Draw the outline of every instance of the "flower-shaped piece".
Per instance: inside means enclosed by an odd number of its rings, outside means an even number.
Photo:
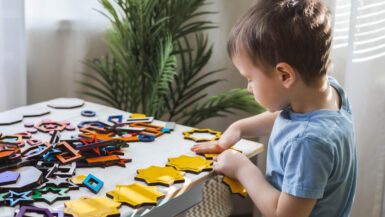
[[[136,172],[139,174],[135,176],[135,179],[144,181],[148,184],[151,185],[155,185],[157,184],[167,186],[167,187],[173,184],[173,183],[177,183],[184,182],[184,178],[183,176],[184,172],[180,171],[177,170],[172,167],[165,167],[151,166],[145,169],[140,169]]]
[[[137,183],[134,183],[130,185],[117,185],[115,189],[109,192],[107,192],[107,196],[111,197],[114,201],[123,203],[129,205],[134,208],[139,208],[140,206],[147,205],[156,205],[158,199],[164,197],[164,194],[158,191],[156,186],[145,186],[141,184]]]
[[[191,129],[193,130],[183,132],[184,134],[184,138],[186,139],[195,140],[193,141],[197,142],[214,141],[219,139],[221,136],[221,132],[217,131],[214,131],[210,129]],[[207,133],[215,135],[214,137],[210,138],[198,138],[191,136],[194,134],[198,134],[201,133]]]
[[[169,163],[165,164],[168,166],[171,166],[178,170],[183,171],[191,172],[197,174],[203,171],[209,171],[213,168],[210,166],[214,163],[211,161],[207,160],[200,156],[190,156],[182,155],[176,158],[169,158]]]
[[[89,197],[81,197],[77,200],[66,202],[65,203],[65,207],[66,207],[64,211],[66,214],[70,214],[74,217],[81,217],[85,216],[90,217],[105,217],[113,215],[120,215],[120,213],[118,209],[121,205],[121,203],[118,203],[110,200],[105,196],[102,197],[93,198]]]

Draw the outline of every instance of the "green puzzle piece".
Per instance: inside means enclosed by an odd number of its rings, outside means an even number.
[[[54,203],[57,200],[66,200],[70,199],[70,196],[67,194],[65,193],[70,189],[68,188],[57,188],[49,186],[42,189],[34,189],[32,199],[36,200],[37,201],[44,201],[50,204]],[[46,196],[45,194],[47,193],[50,192],[55,193],[55,196],[51,197]]]

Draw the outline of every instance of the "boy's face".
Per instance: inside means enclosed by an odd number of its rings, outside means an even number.
[[[274,69],[271,69],[271,71],[262,71],[263,69],[256,66],[252,63],[247,55],[243,52],[239,52],[238,54],[234,56],[232,60],[236,68],[239,70],[240,74],[248,80],[248,86],[247,84],[248,91],[254,95],[255,100],[270,111],[272,112],[284,109],[289,103],[283,88],[280,81],[276,75],[275,77]]]

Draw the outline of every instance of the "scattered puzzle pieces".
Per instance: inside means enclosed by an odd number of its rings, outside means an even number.
[[[111,197],[114,201],[123,203],[129,205],[134,208],[138,208],[145,205],[156,205],[158,199],[164,197],[164,194],[158,191],[156,186],[145,186],[138,183],[134,183],[130,185],[117,185],[115,189],[109,192],[107,192],[107,196]]]
[[[65,208],[64,212],[73,216],[74,217],[99,217],[116,216],[121,215],[118,209],[121,205],[121,203],[109,200],[106,196],[94,198],[88,197],[81,197],[77,200],[65,202]]]
[[[147,184],[152,185],[157,185],[155,184],[163,185],[168,187],[174,183],[179,183],[184,182],[184,178],[183,176],[184,172],[180,171],[177,170],[172,167],[165,167],[151,166],[145,169],[138,169],[137,171],[138,175],[135,176],[135,179],[145,181]]]
[[[171,166],[178,170],[182,171],[191,172],[197,174],[203,171],[208,171],[212,170],[212,166],[213,162],[205,159],[203,157],[197,156],[190,156],[182,155],[176,158],[169,158],[169,162],[165,165],[170,166]]]
[[[213,141],[218,140],[221,136],[221,132],[210,130],[212,129],[191,129],[193,130],[183,132],[184,134],[184,138],[187,139],[194,140],[192,141],[198,142]],[[198,138],[191,136],[194,134],[198,134],[201,133],[208,133],[214,135],[214,137],[210,138]]]
[[[241,185],[241,183],[237,180],[232,179],[226,176],[224,176],[222,182],[229,187],[229,189],[232,194],[238,194],[243,197],[245,198],[247,197],[247,193],[245,188]]]

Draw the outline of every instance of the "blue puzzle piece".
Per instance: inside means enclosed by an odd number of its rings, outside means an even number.
[[[108,121],[114,123],[122,123],[123,117],[122,115],[112,115],[108,117]],[[116,120],[117,118],[117,122]]]
[[[10,190],[10,192],[9,190],[10,195],[4,199],[10,202],[10,206],[14,206],[18,204],[19,203],[23,203],[27,202],[32,203],[34,200],[28,196],[30,195],[32,191],[29,191],[18,193],[15,192]]]
[[[83,182],[84,185],[89,189],[95,193],[95,194],[99,192],[102,187],[104,183],[104,182],[99,179],[91,174],[89,174]],[[93,183],[96,183],[96,185],[93,185]]]

